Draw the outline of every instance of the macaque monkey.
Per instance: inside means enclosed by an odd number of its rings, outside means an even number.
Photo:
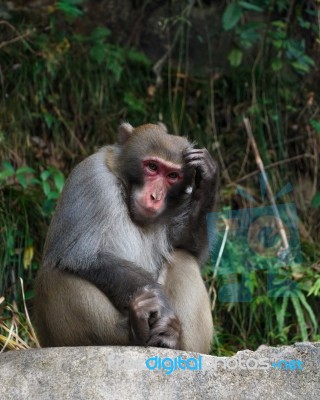
[[[66,183],[48,231],[42,265],[36,280],[35,314],[37,331],[42,346],[121,345],[153,346],[205,353],[209,353],[213,332],[213,323],[208,295],[200,273],[200,266],[206,259],[208,252],[206,214],[213,209],[217,186],[217,167],[206,149],[194,149],[188,139],[168,134],[164,125],[145,124],[136,128],[124,122],[120,127],[119,144],[107,146],[84,160],[72,171]]]

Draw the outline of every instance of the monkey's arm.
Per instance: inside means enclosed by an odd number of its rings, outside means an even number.
[[[190,149],[184,154],[185,166],[187,169],[194,168],[196,172],[193,192],[187,206],[188,212],[184,222],[184,227],[178,237],[175,247],[185,249],[195,256],[199,261],[202,265],[207,258],[209,253],[208,244],[208,237],[206,217],[209,212],[213,211],[216,199],[218,183],[218,169],[216,164],[206,149]]]
[[[103,292],[119,311],[123,312],[129,311],[130,331],[131,341],[133,345],[146,345],[162,347],[168,347],[174,349],[180,349],[181,331],[179,320],[173,311],[169,301],[163,291],[162,286],[155,281],[150,273],[138,267],[133,263],[122,259],[110,254],[100,252],[97,256],[96,260],[84,268],[78,268],[75,270],[64,265],[61,261],[57,268],[73,273],[97,286]]]
[[[63,260],[59,262],[58,268],[73,273],[97,286],[109,299],[114,304],[117,309],[122,312],[127,309],[133,295],[138,289],[149,285],[150,287],[157,286],[157,285],[151,274],[143,269],[138,267],[132,262],[122,259],[114,255],[104,252],[99,252],[94,261],[82,268],[80,265],[77,269],[67,267],[69,265],[64,265]]]

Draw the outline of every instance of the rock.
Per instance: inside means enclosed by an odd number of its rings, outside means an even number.
[[[0,355],[0,399],[13,400],[23,399],[42,400],[50,399],[54,400],[131,399],[260,399],[320,399],[320,343],[310,343],[306,342],[277,348],[262,346],[255,352],[247,350],[238,352],[234,357],[219,357],[190,353],[165,349],[129,347],[79,347],[36,349],[21,351],[11,351]],[[158,369],[165,357],[176,359],[176,367],[185,367],[185,370],[179,368],[170,373],[169,364],[175,361],[166,360],[166,369]],[[196,359],[184,364],[183,359],[192,358]],[[188,369],[185,364],[190,368],[202,367],[200,371]],[[151,358],[147,363],[152,370],[147,368],[146,361]]]

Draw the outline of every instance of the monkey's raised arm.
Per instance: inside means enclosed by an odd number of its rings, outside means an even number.
[[[184,152],[185,169],[190,170],[195,169],[195,175],[193,191],[185,207],[188,211],[184,213],[184,225],[178,219],[178,226],[183,226],[179,233],[173,227],[173,235],[175,238],[175,247],[185,249],[194,255],[199,261],[200,265],[204,263],[209,254],[208,243],[208,235],[206,218],[208,213],[213,211],[216,200],[218,183],[218,170],[217,165],[209,153],[206,149],[189,149]]]

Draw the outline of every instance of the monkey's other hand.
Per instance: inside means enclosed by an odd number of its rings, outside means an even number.
[[[136,291],[129,305],[129,317],[131,328],[131,339],[133,344],[146,346],[163,347],[173,349],[180,349],[181,331],[180,321],[174,313],[167,298],[163,292],[159,285],[148,285]]]
[[[215,198],[217,182],[217,165],[205,147],[204,149],[189,149],[185,151],[183,155],[186,168],[194,168],[196,172],[195,179],[195,189],[193,194],[193,198],[195,203],[195,209],[193,213],[197,217],[201,209],[204,212],[212,211],[212,209]]]

